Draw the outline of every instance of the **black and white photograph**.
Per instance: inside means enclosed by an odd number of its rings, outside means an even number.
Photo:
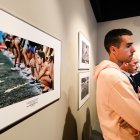
[[[89,90],[90,78],[90,74],[87,70],[86,72],[79,72],[79,108],[86,102],[90,95],[89,92],[90,94]]]
[[[89,69],[90,65],[90,43],[89,42],[84,35],[80,32],[79,33],[79,69]]]
[[[23,118],[57,100],[60,98],[60,72],[61,50],[61,41],[31,25],[8,13],[6,11],[0,10],[1,23],[0,24],[0,131],[13,124]]]

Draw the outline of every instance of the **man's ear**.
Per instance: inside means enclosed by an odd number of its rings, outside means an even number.
[[[129,63],[124,62],[124,65],[127,66],[128,66]]]
[[[110,47],[110,52],[114,53],[113,54],[117,51],[117,47],[113,46]]]

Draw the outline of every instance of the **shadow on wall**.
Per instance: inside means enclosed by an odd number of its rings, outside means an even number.
[[[96,130],[92,130],[91,123],[90,115],[90,111],[88,107],[87,109],[86,114],[86,122],[84,123],[82,135],[82,140],[104,140],[102,134]]]
[[[63,139],[61,140],[78,140],[77,129],[77,125],[76,120],[71,112],[71,110],[69,106],[68,109],[66,116],[64,128],[63,135]],[[86,122],[84,123],[82,135],[82,140],[104,140],[102,134],[99,132],[95,130],[92,130],[91,124],[90,113],[89,108],[87,108],[86,115]]]
[[[71,112],[71,110],[69,106],[68,108],[68,113],[67,111],[65,122],[63,134],[63,139],[61,140],[78,140],[77,129],[77,125],[76,120]]]

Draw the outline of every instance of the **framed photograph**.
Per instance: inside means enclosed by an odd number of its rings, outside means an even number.
[[[78,36],[79,34],[79,69],[89,69],[90,65],[90,43],[89,42],[84,35],[80,32],[79,32]]]
[[[37,112],[47,106],[56,101],[60,98],[60,75],[61,53],[61,41],[50,35],[33,26],[3,10],[0,10],[0,15],[1,19],[0,26],[0,132],[4,131],[15,125],[15,124]]]
[[[79,72],[79,108],[87,101],[90,96],[90,90],[89,92],[90,86],[89,88],[90,82],[90,72],[88,71],[84,72]]]

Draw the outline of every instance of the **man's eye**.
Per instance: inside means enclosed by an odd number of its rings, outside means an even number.
[[[132,45],[128,45],[127,48],[130,48],[131,46]]]

